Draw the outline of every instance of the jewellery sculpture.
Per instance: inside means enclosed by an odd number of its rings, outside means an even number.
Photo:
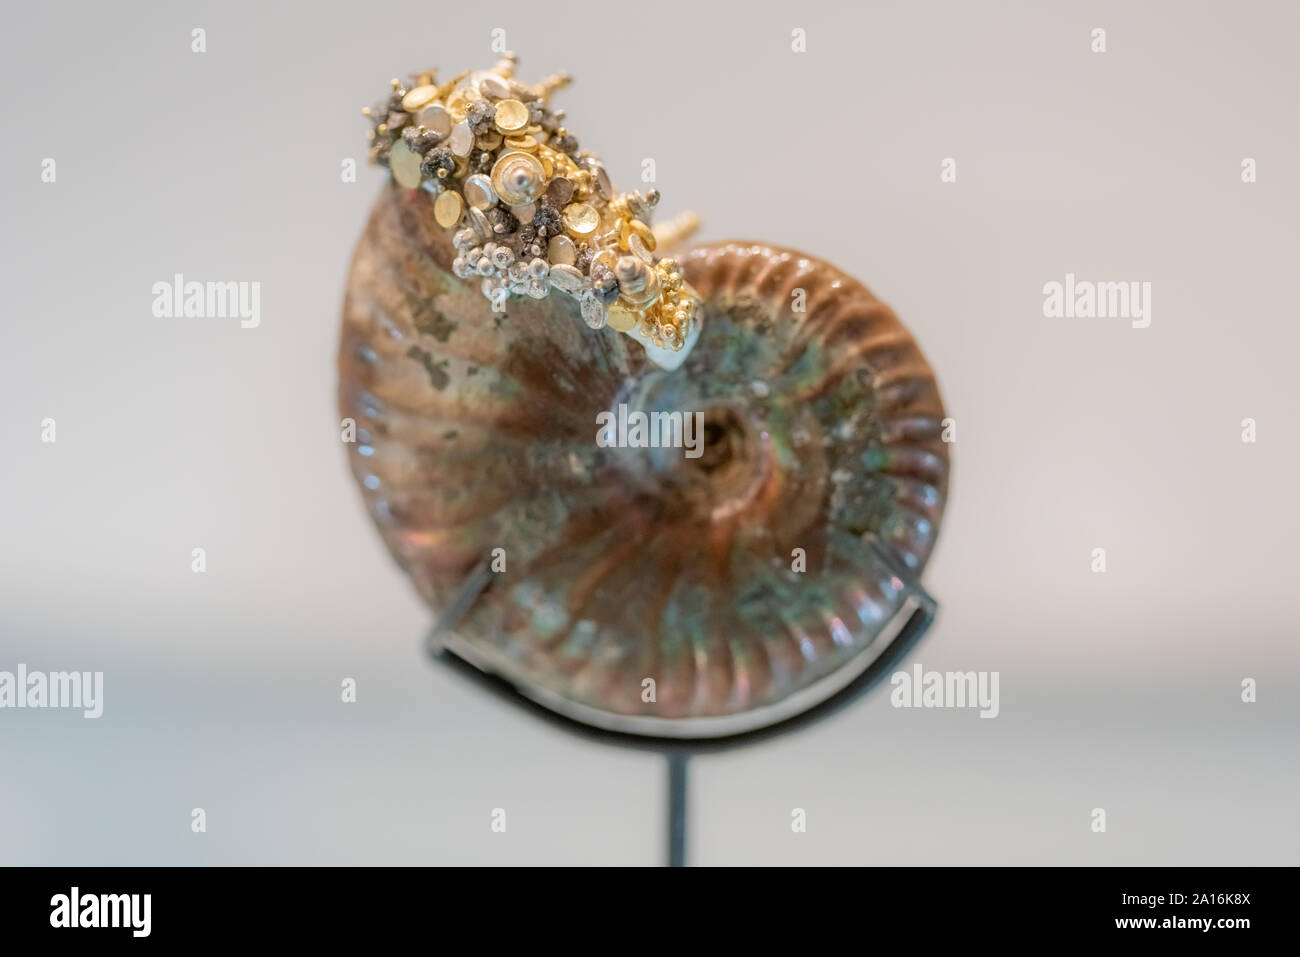
[[[397,82],[386,100],[371,111],[371,157],[391,171],[354,253],[345,299],[339,357],[339,399],[343,421],[356,424],[348,455],[367,507],[388,548],[442,623],[438,639],[447,649],[555,711],[599,728],[677,738],[715,737],[766,727],[824,702],[900,653],[927,624],[934,605],[919,583],[943,517],[949,467],[943,407],[931,368],[895,314],[859,282],[824,261],[768,243],[722,241],[665,255],[694,225],[690,217],[654,228],[657,193],[617,192],[600,162],[580,146],[550,98],[567,76],[523,84],[509,55],[492,68],[437,83],[433,70]],[[625,436],[622,424],[649,421],[652,441]]]

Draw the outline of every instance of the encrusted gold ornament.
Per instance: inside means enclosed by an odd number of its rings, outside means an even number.
[[[673,260],[655,254],[683,240],[698,224],[693,216],[676,222],[668,245],[651,225],[659,191],[618,193],[602,163],[579,145],[564,123],[564,112],[551,108],[550,96],[570,82],[568,73],[553,74],[530,86],[515,77],[517,57],[507,53],[490,70],[466,71],[438,86],[435,69],[413,74],[406,83],[394,79],[390,96],[375,109],[363,111],[372,121],[370,159],[391,169],[395,184],[405,189],[423,189],[435,195],[433,210],[436,223],[454,233],[455,275],[476,281],[489,300],[502,305],[511,295],[543,298],[555,289],[578,300],[583,320],[594,329],[607,325],[640,341],[653,360],[669,369],[679,365],[698,331],[697,296],[681,279]]]

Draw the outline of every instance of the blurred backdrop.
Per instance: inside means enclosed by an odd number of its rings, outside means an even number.
[[[493,63],[492,30],[502,28],[526,78],[569,68],[577,83],[560,96],[575,129],[625,186],[654,157],[665,211],[698,210],[706,239],[765,238],[827,258],[862,279],[899,312],[934,365],[957,429],[951,502],[926,584],[941,603],[940,620],[912,658],[930,669],[999,671],[1001,714],[891,708],[887,688],[805,732],[692,763],[690,861],[700,864],[1291,864],[1300,863],[1296,550],[1300,513],[1295,506],[1300,77],[1293,48],[1300,12],[1288,3],[671,3],[593,8],[499,0],[495,3],[21,3],[7,8],[0,81],[8,125],[0,160],[7,309],[0,355],[0,668],[103,671],[105,713],[0,710],[0,864],[659,863],[663,852],[664,761],[582,741],[501,704],[427,662],[419,646],[431,619],[381,547],[348,476],[334,408],[336,329],[349,254],[384,174],[365,165],[363,106],[383,95],[390,76],[438,64],[445,75]],[[192,279],[261,282],[261,322],[154,318],[152,285],[179,272]],[[1043,318],[1043,286],[1072,272],[1082,279],[1151,282],[1151,322]],[[507,833],[489,830],[492,808],[507,810]],[[807,834],[791,833],[794,807],[808,812]],[[1091,832],[1092,809],[1107,809],[1107,833]],[[341,703],[340,682],[355,678],[357,703]],[[1258,702],[1240,701],[1246,677],[1258,681]],[[206,549],[207,572],[191,572],[193,548]],[[202,807],[208,831],[191,832],[191,809]],[[1256,420],[1257,442],[1242,442],[1242,419]],[[1242,182],[1243,159],[1256,160],[1257,183]],[[1106,549],[1107,571],[1092,572],[1093,549]]]

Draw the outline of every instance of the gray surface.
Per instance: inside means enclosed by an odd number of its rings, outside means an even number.
[[[928,668],[1000,670],[1002,715],[892,709],[884,694],[793,738],[692,763],[692,857],[696,863],[1300,863],[1295,557],[1297,216],[1297,11],[1291,4],[835,4],[663,5],[579,11],[547,4],[367,5],[153,4],[113,9],[60,3],[14,7],[0,45],[0,91],[9,123],[0,162],[5,227],[0,490],[0,666],[105,671],[105,716],[0,710],[0,863],[659,862],[666,769],[656,757],[581,744],[432,669],[418,649],[429,618],[382,551],[351,486],[335,431],[333,355],[346,260],[381,176],[340,183],[340,160],[363,155],[360,107],[379,96],[393,73],[439,63],[445,74],[491,62],[489,29],[502,27],[530,77],[568,67],[579,82],[562,96],[575,130],[625,185],[654,156],[667,211],[698,209],[709,237],[755,236],[823,255],[863,279],[901,312],[935,366],[958,429],[951,508],[926,583],[943,610],[916,658]],[[1065,275],[1153,282],[1153,325],[1043,319],[1041,287]],[[262,281],[262,325],[152,317],[150,286],[179,271],[194,279]],[[1242,677],[1259,679],[1259,703],[1238,702]],[[1093,26],[1108,29],[1109,53],[1088,52]],[[342,677],[358,679],[358,704],[338,702]],[[1239,182],[1243,156],[1259,160],[1259,183]],[[1239,442],[1242,417],[1259,420],[1258,444]],[[1090,573],[1090,549],[1106,547],[1110,571]],[[208,30],[208,53],[188,52],[193,26]],[[808,834],[790,833],[791,808],[809,811]],[[1088,813],[1108,809],[1108,833],[1090,834]],[[939,162],[958,159],[958,183],[939,183]],[[207,548],[209,572],[190,573],[193,546]],[[790,53],[791,28],[808,30],[808,53]],[[58,444],[38,440],[44,416],[57,418]],[[508,811],[507,834],[488,830],[491,808]],[[44,156],[58,160],[58,183],[39,182]],[[208,833],[191,834],[189,811],[207,810]]]

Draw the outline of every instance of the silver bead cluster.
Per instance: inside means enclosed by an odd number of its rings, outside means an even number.
[[[452,262],[453,273],[460,278],[482,277],[481,288],[484,295],[496,305],[502,302],[512,293],[543,300],[548,294],[549,263],[541,256],[541,248],[536,242],[517,251],[509,245],[490,241],[480,243],[473,229],[461,229],[453,236],[453,244],[459,253]]]

